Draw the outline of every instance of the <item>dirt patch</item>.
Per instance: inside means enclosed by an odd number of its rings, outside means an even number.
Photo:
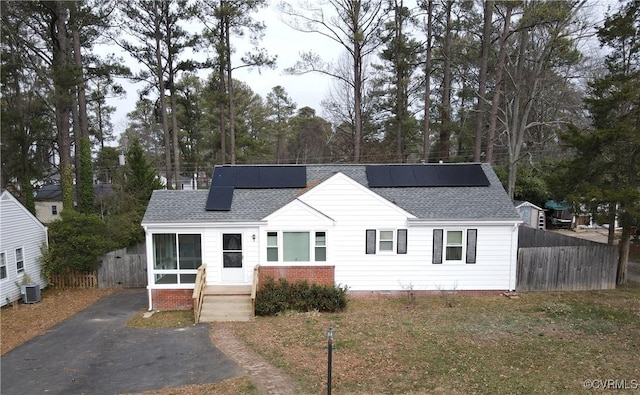
[[[50,328],[94,303],[101,298],[114,292],[114,289],[55,289],[49,288],[42,291],[42,302],[31,304],[15,304],[3,307],[1,311],[1,324],[0,328],[1,338],[1,356],[28,340],[44,333]]]

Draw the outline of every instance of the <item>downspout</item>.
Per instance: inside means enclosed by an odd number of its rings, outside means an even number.
[[[509,285],[510,289],[508,291],[516,292],[516,280],[513,273],[514,267],[513,263],[514,261],[514,250],[515,252],[515,259],[516,275],[517,273],[517,268],[518,250],[517,237],[515,240],[515,248],[514,245],[514,234],[516,234],[519,227],[519,223],[514,222],[512,233],[511,250],[511,254],[510,252],[511,258],[509,280]]]
[[[149,305],[148,311],[152,311],[153,310],[152,303],[152,290],[148,287],[147,286],[148,294],[148,307]]]
[[[151,282],[149,281],[150,279],[149,262],[149,253],[148,248],[147,248],[149,244],[148,229],[145,225],[143,227],[145,234],[145,247],[146,255],[147,279],[148,307],[148,311],[152,311],[153,309],[152,294],[152,290],[150,286]]]

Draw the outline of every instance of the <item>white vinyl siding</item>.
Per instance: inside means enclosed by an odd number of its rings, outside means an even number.
[[[4,255],[4,270],[0,267],[0,304],[4,305],[20,299],[21,293],[19,285],[23,280],[24,276],[28,275],[31,281],[44,289],[47,285],[47,280],[41,276],[41,264],[40,260],[42,248],[47,246],[47,231],[45,226],[39,221],[6,190],[0,194],[0,228],[2,232],[0,239],[0,250]],[[21,274],[17,271],[16,252],[17,248],[21,251],[18,257],[21,262]]]

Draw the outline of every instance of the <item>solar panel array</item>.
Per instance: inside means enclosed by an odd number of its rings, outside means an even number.
[[[208,211],[229,211],[231,208],[234,188],[243,189],[304,188],[307,183],[305,166],[223,166],[215,168],[209,193],[205,209]]]
[[[480,164],[434,164],[432,165],[370,165],[366,166],[366,171],[369,187],[464,187],[489,186],[490,184]]]

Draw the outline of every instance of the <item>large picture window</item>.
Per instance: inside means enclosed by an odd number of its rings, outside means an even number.
[[[154,279],[156,284],[172,284],[195,283],[197,269],[202,263],[201,234],[153,234],[154,261]]]
[[[327,259],[327,233],[324,231],[316,231],[312,232],[304,231],[285,231],[281,232],[269,231],[267,235],[266,257],[268,262],[276,262],[280,261],[285,262],[325,262]]]
[[[288,262],[310,262],[310,239],[309,232],[283,232],[283,261]]]

